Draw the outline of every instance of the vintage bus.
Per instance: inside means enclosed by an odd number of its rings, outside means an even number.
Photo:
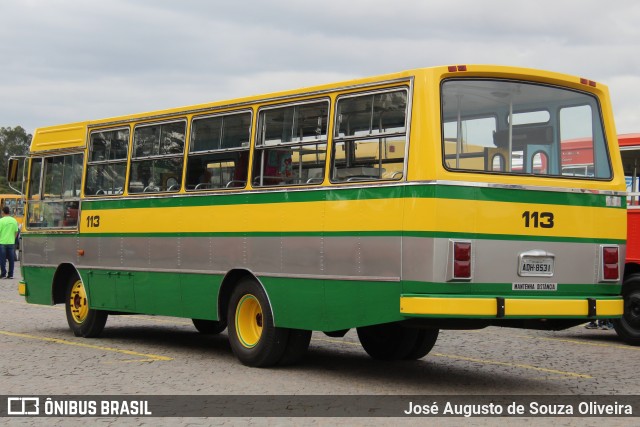
[[[420,69],[271,94],[37,129],[26,162],[26,213],[20,294],[33,304],[65,304],[68,323],[75,336],[94,337],[101,333],[109,314],[138,313],[190,318],[201,333],[217,334],[226,329],[233,353],[248,366],[284,365],[298,361],[307,350],[313,330],[340,337],[354,327],[365,351],[375,359],[400,360],[423,358],[434,346],[440,329],[474,329],[492,325],[523,328],[563,329],[597,318],[619,318],[623,312],[621,283],[626,237],[626,192],[608,91],[602,83],[552,72],[499,66],[455,65]],[[592,175],[563,174],[562,140],[589,138]]]
[[[616,331],[620,337],[631,344],[640,345],[640,205],[639,201],[640,197],[639,179],[640,165],[640,134],[621,134],[618,138],[627,185],[628,196],[627,201],[627,250],[622,291],[624,299],[624,317],[613,321]]]

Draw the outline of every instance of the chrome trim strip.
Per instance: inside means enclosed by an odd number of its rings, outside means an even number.
[[[470,187],[491,188],[505,189],[528,190],[556,192],[604,195],[626,196],[626,191],[598,190],[579,188],[547,187],[545,186],[535,185],[504,184],[484,182],[466,181],[440,180],[435,180],[433,181],[417,181],[406,183],[409,185],[433,185],[456,186]]]
[[[367,281],[384,282],[400,282],[400,277],[394,276],[385,277],[381,276],[352,276],[334,275],[288,274],[267,273],[259,272],[255,272],[256,276],[269,277],[289,278],[310,279],[333,280]]]
[[[399,283],[401,279],[397,277],[367,276],[320,275],[304,274],[282,274],[263,272],[252,272],[257,278],[264,277],[287,278],[326,280],[372,281],[379,282],[388,282]],[[228,271],[216,270],[197,270],[175,269],[165,269],[155,268],[151,269],[128,267],[125,269],[119,267],[97,266],[83,266],[73,265],[77,270],[90,270],[128,272],[147,272],[168,273],[191,274],[201,274],[227,276]],[[57,268],[58,264],[25,264],[24,267],[47,268]],[[246,267],[236,267],[238,268],[247,269]]]
[[[330,185],[307,187],[270,187],[266,189],[231,189],[219,191],[212,191],[197,193],[193,192],[187,193],[177,193],[162,195],[154,195],[144,194],[145,198],[188,197],[215,196],[224,196],[230,194],[250,194],[313,191],[319,191],[349,189],[365,189],[373,187],[391,187],[435,185],[466,187],[545,191],[563,193],[571,193],[601,195],[608,195],[626,197],[627,193],[623,191],[601,190],[523,185],[504,184],[469,181],[437,180],[425,180],[423,181],[373,181],[365,183],[337,183]],[[140,198],[142,193],[125,197],[118,197],[117,200],[128,200]],[[113,196],[100,198],[92,197],[87,201],[114,200]]]

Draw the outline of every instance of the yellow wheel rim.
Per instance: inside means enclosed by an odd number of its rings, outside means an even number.
[[[235,317],[236,333],[239,340],[245,348],[251,348],[257,345],[261,337],[263,328],[263,314],[261,305],[254,295],[248,294],[242,297],[237,306]]]
[[[71,310],[71,314],[73,319],[76,323],[81,324],[86,320],[89,310],[86,292],[84,287],[82,281],[78,280],[73,284],[70,295],[69,300],[69,305]]]

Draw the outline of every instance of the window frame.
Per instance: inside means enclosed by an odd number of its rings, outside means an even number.
[[[28,229],[35,231],[61,230],[68,231],[76,231],[79,226],[79,217],[81,197],[84,188],[85,150],[81,151],[73,151],[51,154],[39,155],[30,157],[29,168],[29,190],[26,201],[25,222]],[[44,193],[45,189],[48,168],[46,163],[49,159],[70,157],[79,156],[79,162],[74,163],[80,168],[78,187],[75,193],[69,196],[64,195],[64,187],[65,179],[63,174],[61,178],[62,189],[63,191],[62,195],[57,197],[46,197]],[[51,210],[57,210],[59,214],[50,218],[58,222],[53,225],[43,225],[49,222],[41,221],[34,222],[31,219],[34,210],[36,210],[36,206],[40,206],[37,210],[43,209],[48,206],[60,205],[60,208]],[[40,167],[37,191],[34,193],[31,173],[34,162],[40,162]],[[46,217],[41,211],[40,216],[42,220]]]
[[[121,126],[113,128],[93,129],[89,132],[89,146],[87,152],[87,157],[83,187],[83,193],[84,197],[101,197],[122,196],[127,189],[127,182],[131,151],[131,147],[133,142],[132,136],[133,134],[131,126]],[[120,192],[110,194],[103,190],[103,192],[99,194],[97,192],[103,189],[98,190],[93,194],[86,194],[86,186],[88,182],[88,176],[90,167],[96,165],[113,165],[115,164],[124,164],[125,167],[124,172],[123,186]],[[94,150],[93,151],[92,137],[94,133],[107,132],[113,132],[120,131],[123,130],[128,130],[128,138],[127,142],[126,155],[124,158],[112,160],[110,159],[95,161],[91,160]]]
[[[183,180],[185,165],[185,153],[188,142],[189,122],[185,116],[178,118],[170,119],[154,122],[142,122],[133,124],[128,162],[126,185],[126,189],[127,195],[150,195],[172,193],[177,193],[181,191],[183,184]],[[181,153],[161,154],[155,154],[137,157],[135,155],[136,147],[136,130],[146,127],[159,126],[178,123],[184,123],[184,138]],[[156,185],[152,187],[149,183],[141,192],[131,192],[131,180],[134,163],[140,163],[150,161],[152,162],[172,159],[180,159],[182,166],[179,174],[175,177],[178,182],[178,187],[174,190],[164,189],[160,186]],[[144,191],[150,187],[152,191]],[[153,192],[153,187],[159,189]],[[161,144],[162,140],[157,142]]]
[[[409,139],[411,126],[412,108],[412,101],[413,85],[401,85],[357,92],[352,92],[341,94],[337,96],[334,103],[333,122],[333,128],[330,151],[329,176],[329,181],[333,184],[351,184],[355,182],[366,182],[370,183],[389,182],[397,182],[406,180],[409,148]],[[339,136],[340,129],[339,118],[339,102],[344,99],[368,96],[372,96],[393,92],[404,92],[406,96],[404,132],[373,133],[365,135]],[[344,179],[336,179],[334,175],[336,162],[336,148],[338,143],[354,142],[397,137],[405,136],[403,142],[404,148],[402,160],[402,168],[401,173],[397,178],[395,177],[400,171],[393,172],[393,176],[388,178],[364,177],[355,177]],[[378,164],[391,163],[401,163],[392,161],[379,159]]]
[[[189,134],[188,143],[189,147],[186,151],[186,163],[184,169],[185,179],[188,180],[189,176],[189,162],[193,159],[210,155],[223,155],[226,153],[237,153],[246,152],[246,172],[244,182],[241,183],[242,180],[231,180],[223,187],[214,187],[188,188],[188,184],[185,181],[185,192],[204,191],[237,190],[246,188],[249,175],[252,137],[254,125],[254,109],[243,108],[239,110],[226,111],[212,114],[211,113],[197,116],[192,116],[189,122]],[[229,148],[221,148],[205,150],[192,151],[194,145],[194,138],[193,125],[195,121],[221,117],[223,120],[222,131],[224,131],[224,118],[230,116],[239,116],[239,115],[249,114],[249,123],[246,148],[244,146]],[[225,160],[213,160],[221,163]],[[221,138],[225,137],[223,132]],[[234,184],[242,184],[237,186]]]
[[[330,97],[322,97],[318,98],[297,100],[290,100],[283,103],[266,105],[258,108],[255,135],[255,140],[253,148],[253,158],[251,164],[251,180],[253,188],[261,188],[291,186],[315,186],[322,185],[325,181],[327,162],[327,158],[331,128],[331,115],[332,101]],[[314,104],[326,104],[326,122],[325,133],[320,135],[320,138],[276,143],[277,144],[265,144],[266,133],[265,112],[293,107],[303,106]],[[281,149],[298,149],[300,154],[304,146],[321,146],[324,145],[324,159],[321,161],[322,165],[322,176],[319,178],[310,178],[303,182],[287,182],[275,183],[265,183],[265,176],[264,172],[265,162],[265,154],[270,151]],[[259,157],[259,169],[256,165]],[[300,158],[300,169],[302,166],[302,162]],[[256,181],[259,177],[260,182]]]
[[[456,77],[441,79],[439,87],[439,96],[438,100],[440,115],[441,166],[448,172],[459,173],[500,175],[556,179],[577,179],[606,182],[614,180],[614,172],[611,162],[611,155],[606,133],[602,107],[599,97],[592,93],[566,86],[549,84],[524,79],[492,78],[478,76],[467,78]],[[533,172],[505,171],[498,171],[482,169],[465,169],[448,166],[445,151],[445,124],[443,102],[443,88],[446,83],[455,81],[497,82],[518,84],[565,91],[583,95],[583,99],[566,100],[554,103],[554,108],[550,110],[548,102],[543,108],[524,108],[520,105],[513,109],[513,115],[539,111],[547,111],[550,119],[545,122],[536,122],[521,124],[514,124],[512,129],[523,128],[532,128],[549,126],[553,127],[553,136],[558,139],[557,146],[550,144],[557,153],[558,159],[559,173],[555,174],[550,173],[542,174]],[[591,148],[595,154],[596,150],[605,151],[599,154],[604,157],[599,161],[607,165],[609,177],[602,177],[573,176],[563,174],[562,170],[566,166],[572,165],[562,165],[562,143],[561,136],[562,123],[560,116],[562,109],[589,106],[592,120]],[[488,116],[492,114],[488,112],[486,114],[466,115],[465,120],[478,116]],[[602,138],[601,146],[597,148],[596,139]],[[508,128],[509,122],[508,115],[504,120]],[[594,123],[597,118],[599,125],[594,129]],[[502,118],[498,118],[496,124],[503,123]],[[596,161],[594,157],[593,167],[596,168]],[[526,160],[523,157],[523,165]],[[550,170],[549,164],[546,170]],[[534,154],[539,151],[535,150]]]

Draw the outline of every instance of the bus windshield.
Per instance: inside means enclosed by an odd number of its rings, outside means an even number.
[[[583,92],[539,84],[503,80],[451,79],[442,84],[443,149],[445,167],[451,170],[476,171],[495,173],[528,174],[609,180],[612,176],[598,101],[594,96]]]

